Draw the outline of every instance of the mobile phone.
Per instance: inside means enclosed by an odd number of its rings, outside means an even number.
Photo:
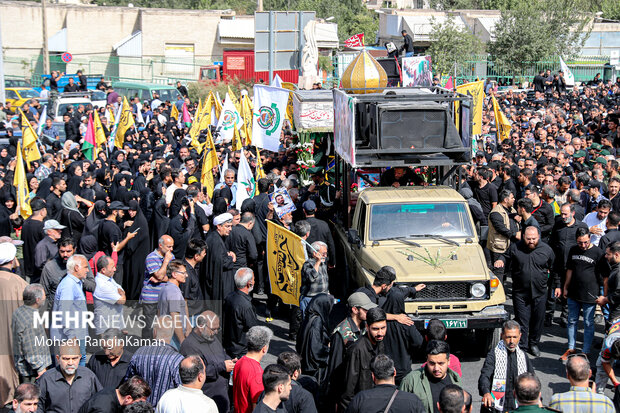
[[[131,233],[136,233],[142,228],[139,227],[135,229],[136,230]]]

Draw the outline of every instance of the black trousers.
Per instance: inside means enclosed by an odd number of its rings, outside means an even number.
[[[157,316],[158,304],[156,303],[141,303],[145,324],[145,326],[142,331],[142,338],[149,339],[153,339],[153,325],[156,314]]]
[[[521,327],[521,331],[522,335],[520,343],[521,347],[528,347],[534,345],[538,345],[543,329],[545,313],[546,294],[536,297],[532,297],[525,293],[513,292],[513,300],[515,319]]]

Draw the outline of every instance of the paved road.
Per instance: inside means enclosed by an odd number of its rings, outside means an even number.
[[[540,344],[541,356],[537,358],[530,356],[538,376],[542,384],[543,401],[548,404],[553,393],[568,391],[569,387],[565,374],[564,363],[559,360],[560,355],[567,349],[566,329],[555,324],[551,327],[546,327]],[[474,396],[474,412],[478,412],[482,400],[478,393],[477,384],[480,372],[484,362],[484,358],[473,355],[476,351],[472,334],[459,334],[454,330],[450,330],[448,338],[452,351],[461,359],[464,388]],[[269,353],[263,360],[263,367],[276,361],[277,355],[283,351],[294,351],[295,343],[286,339],[288,332],[288,321],[276,318],[273,322],[267,324],[275,332],[275,338],[270,346]],[[604,327],[598,324],[595,339],[595,347],[598,352],[602,340]],[[257,305],[261,322],[265,321],[262,316],[264,309],[264,300],[259,300],[262,302]],[[580,332],[577,337],[577,349],[581,348],[583,326],[580,322]],[[512,314],[512,305],[510,299],[506,305],[508,312]],[[590,357],[591,364],[594,365],[597,356],[593,353]],[[412,368],[418,368],[422,363],[418,361]],[[606,395],[613,397],[609,386]],[[556,312],[556,320],[560,313]]]

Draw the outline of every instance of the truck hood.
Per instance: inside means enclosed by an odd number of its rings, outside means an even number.
[[[375,272],[387,263],[395,268],[399,282],[427,282],[447,280],[454,281],[461,281],[484,280],[489,279],[489,272],[486,264],[486,260],[480,247],[475,244],[467,244],[463,243],[458,247],[442,243],[420,243],[423,248],[415,247],[395,242],[383,243],[379,246],[372,246],[364,247],[361,255],[363,267]],[[434,267],[430,261],[436,258],[438,253],[440,258],[438,266]],[[449,259],[454,254],[456,255],[456,259]]]

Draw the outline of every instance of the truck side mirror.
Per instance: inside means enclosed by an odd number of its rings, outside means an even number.
[[[350,228],[347,233],[348,242],[351,244],[357,245],[359,247],[362,243],[359,237],[358,231],[356,229]]]

